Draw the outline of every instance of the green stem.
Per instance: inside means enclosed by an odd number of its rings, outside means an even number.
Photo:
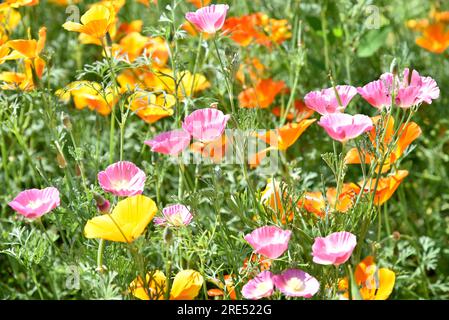
[[[103,260],[103,256],[105,245],[105,240],[100,238],[99,245],[97,252],[97,271],[101,273],[105,270],[104,267]]]

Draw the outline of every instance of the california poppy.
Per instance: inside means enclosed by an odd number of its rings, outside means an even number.
[[[165,117],[170,116],[174,113],[173,108],[176,102],[175,97],[169,94],[158,94],[146,92],[139,91],[130,96],[128,100],[129,102],[128,107],[138,115],[143,120],[148,123],[154,123],[159,120]]]
[[[392,270],[385,268],[378,268],[376,265],[372,256],[368,256],[358,264],[355,270],[354,275],[355,284],[359,289],[359,294],[363,300],[386,300],[391,294],[393,290],[395,282],[395,274]],[[350,290],[347,277],[339,281],[338,285],[339,291],[342,291],[343,298],[347,299],[349,298],[349,294],[348,290]]]
[[[375,192],[374,199],[374,205],[381,205],[390,199],[403,180],[409,173],[407,170],[400,170],[386,177],[379,178]],[[374,192],[376,185],[377,178],[373,178],[366,183],[364,190],[364,192],[371,194]],[[359,185],[363,185],[363,182],[360,182]]]
[[[98,238],[111,241],[131,243],[141,235],[149,223],[153,218],[157,211],[157,207],[153,200],[143,195],[136,195],[125,199],[118,202],[111,214],[106,214],[92,218],[85,224],[84,233],[87,238]]]
[[[271,146],[253,155],[250,160],[250,166],[254,168],[259,165],[269,151],[274,150],[278,150],[285,151],[296,142],[296,141],[309,126],[317,120],[315,119],[305,119],[298,123],[289,123],[277,129],[270,130],[262,134],[255,134],[256,137],[262,140]]]
[[[399,138],[394,136],[394,124],[395,122],[393,117],[389,117],[384,126],[385,133],[383,141],[379,147],[379,151],[384,154],[387,152],[388,145],[392,143],[393,139],[397,139],[397,144],[393,146],[393,148],[390,154],[384,162],[382,169],[382,173],[386,172],[390,169],[392,164],[400,158],[410,144],[420,136],[422,132],[420,127],[414,122],[410,122],[406,125],[403,124],[398,130]],[[350,164],[360,164],[361,162],[359,151],[355,148],[351,148],[345,156],[345,163]],[[381,116],[377,116],[372,118],[375,127],[370,132],[369,137],[374,148],[377,148],[376,141],[376,131],[379,131],[376,128],[380,123]],[[365,159],[365,163],[369,164],[374,160],[374,156],[365,150],[362,150]]]
[[[246,108],[268,108],[273,102],[277,95],[287,87],[283,81],[276,81],[272,79],[263,79],[258,82],[254,88],[249,88],[240,93],[238,97],[239,103],[241,107]]]

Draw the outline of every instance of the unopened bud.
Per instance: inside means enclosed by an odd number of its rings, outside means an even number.
[[[393,239],[397,241],[399,240],[401,236],[400,232],[396,231],[394,231],[392,235]]]
[[[67,165],[66,159],[65,159],[64,155],[60,152],[58,152],[56,159],[59,167],[62,169],[64,169]]]
[[[62,120],[63,122],[63,124],[67,131],[71,131],[72,129],[72,124],[69,116],[68,115],[64,115]]]
[[[173,238],[173,234],[171,228],[167,227],[166,227],[163,234],[163,238],[166,243],[169,244],[172,242]]]
[[[396,58],[395,57],[390,65],[390,73],[392,73],[394,75],[398,74],[398,67]]]
[[[108,213],[110,209],[110,203],[109,201],[99,194],[94,194],[94,198],[96,203],[96,205],[99,211],[103,213]]]

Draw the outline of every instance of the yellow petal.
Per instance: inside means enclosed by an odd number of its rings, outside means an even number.
[[[99,238],[112,241],[132,243],[132,242],[143,233],[148,224],[153,218],[157,210],[155,202],[146,196],[139,195],[128,198],[119,202],[111,214],[108,214],[96,217],[88,221],[85,227],[84,231],[86,238]]]
[[[200,273],[194,270],[183,270],[178,273],[175,277],[173,283],[170,294],[170,300],[193,300],[198,294],[203,284],[203,278]]]

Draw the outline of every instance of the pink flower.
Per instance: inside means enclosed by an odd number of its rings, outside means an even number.
[[[143,142],[151,147],[151,151],[175,156],[184,150],[189,146],[191,137],[189,133],[181,129],[170,131],[159,134],[151,140]]]
[[[242,288],[242,294],[244,298],[248,299],[257,300],[262,298],[272,296],[274,289],[273,276],[270,271],[263,271],[254,278],[248,281]]]
[[[435,81],[430,77],[424,77],[420,76],[416,70],[412,70],[410,75],[410,70],[406,68],[403,73],[403,79],[399,86],[396,99],[396,103],[399,107],[404,108],[409,108],[413,106],[419,105],[423,103],[431,104],[433,100],[439,98],[440,91]]]
[[[181,204],[176,204],[163,208],[163,217],[154,218],[154,224],[162,226],[169,225],[169,226],[178,227],[185,226],[189,225],[193,217],[188,208]]]
[[[357,243],[356,236],[349,232],[335,232],[326,237],[316,237],[312,249],[313,261],[318,264],[327,265],[333,264],[337,266],[344,263],[348,260],[352,253]]]
[[[364,133],[372,129],[373,125],[371,118],[365,115],[357,114],[358,115],[340,114],[336,113],[334,114],[328,114],[321,117],[318,125],[324,128],[331,138],[338,141],[343,142],[355,138]]]
[[[59,191],[53,187],[48,187],[42,190],[38,189],[33,189],[25,190],[21,192],[12,201],[7,204],[12,208],[18,213],[30,219],[38,218],[56,208],[60,203]]]
[[[254,248],[254,252],[262,255],[271,259],[275,259],[279,257],[287,250],[289,241],[291,236],[291,231],[287,230],[283,230],[277,227],[273,226],[265,226],[259,228],[255,230],[249,234],[245,235],[244,239]]]
[[[379,80],[373,81],[367,84],[363,87],[357,88],[358,93],[370,104],[374,107],[378,109],[388,108],[391,107],[392,102],[392,98],[391,96],[392,92],[392,88],[387,81],[381,79]]]
[[[121,161],[108,166],[105,170],[98,173],[98,180],[100,185],[104,191],[109,192],[117,196],[134,196],[142,193],[144,188],[146,177],[145,173],[133,163],[128,161]]]
[[[337,91],[341,101],[341,107],[339,103],[333,87],[317,91],[310,92],[305,96],[304,100],[306,104],[309,108],[314,110],[322,115],[341,112],[345,109],[354,96],[357,94],[357,90],[355,87],[347,85],[342,85],[334,87]]]
[[[388,102],[387,95],[395,94],[395,104],[402,108],[408,108],[422,104],[422,103],[431,104],[433,100],[439,98],[440,90],[435,80],[430,77],[423,77],[415,70],[409,71],[411,70],[407,68],[403,70],[402,79],[390,73],[385,73],[381,75],[380,80],[372,82],[361,88],[359,88],[359,92],[365,100],[377,108],[380,108],[384,106],[390,107],[392,102]]]
[[[185,14],[186,19],[194,25],[200,32],[204,32],[209,34],[213,34],[222,28],[225,21],[226,16],[229,6],[222,4],[217,5],[212,5],[200,8],[195,12],[189,12]]]
[[[217,140],[223,133],[225,129],[227,123],[231,115],[224,115],[223,112],[214,108],[203,108],[205,109],[200,109],[193,112],[185,118],[182,125],[183,129],[191,134],[194,138],[203,142],[209,142]]]
[[[273,281],[277,289],[279,289],[284,295],[292,297],[300,297],[309,298],[313,296],[319,289],[319,283],[316,278],[301,270],[297,269],[290,269],[285,271],[280,275],[273,276]]]

